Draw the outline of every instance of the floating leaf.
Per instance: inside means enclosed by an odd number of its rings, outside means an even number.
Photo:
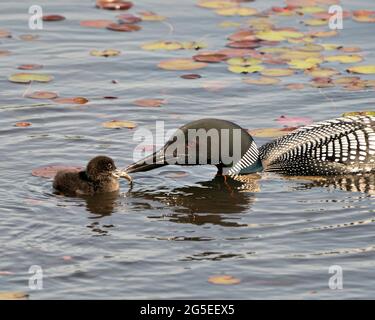
[[[328,21],[325,19],[307,19],[309,20],[305,20],[304,23],[307,26],[323,26],[328,25]]]
[[[43,16],[42,19],[44,21],[49,21],[47,22],[54,21],[62,21],[66,19],[64,16],[58,15],[45,15],[47,16]]]
[[[179,58],[177,59],[172,59],[161,61],[158,65],[159,68],[167,70],[191,70],[203,68],[207,66],[207,64],[203,62],[198,62],[188,58]]]
[[[118,56],[121,52],[121,51],[113,49],[107,49],[105,50],[92,50],[90,51],[90,55],[94,56],[103,57],[107,57]]]
[[[267,138],[275,138],[286,135],[287,134],[297,129],[299,127],[289,127],[287,128],[265,128],[249,130],[249,134],[254,137]]]
[[[116,120],[111,120],[113,121],[104,122],[102,125],[103,127],[111,129],[116,129],[125,128],[132,129],[136,127],[137,127],[136,123],[130,121]]]
[[[7,56],[11,54],[12,53],[8,50],[0,50],[0,57],[3,56]]]
[[[231,7],[233,8],[229,8],[217,9],[215,12],[220,15],[227,16],[248,16],[255,15],[257,12],[257,10],[252,8],[238,7]]]
[[[303,70],[317,67],[322,61],[321,59],[317,58],[307,58],[309,59],[301,60],[292,60],[288,62],[288,64],[291,68],[296,69],[301,69]]]
[[[18,122],[14,124],[16,125],[14,126],[19,127],[28,127],[32,125],[30,122]]]
[[[337,31],[336,30],[333,30],[329,31],[315,31],[308,33],[312,36],[315,37],[319,37],[323,38],[328,37],[332,37],[337,35]]]
[[[139,100],[135,100],[134,103],[135,105],[143,107],[159,107],[166,103],[166,100],[162,99],[137,99]]]
[[[324,12],[326,11],[326,9],[322,7],[316,6],[304,6],[306,7],[298,8],[296,11],[299,13],[306,14],[310,14]]]
[[[113,0],[97,0],[96,2],[96,6],[101,9],[112,10],[126,10],[130,9],[133,5],[132,2],[127,1],[123,1],[117,0],[119,1]]]
[[[347,71],[351,73],[366,74],[375,74],[375,65],[364,65],[360,66],[357,66],[348,68]]]
[[[20,35],[19,38],[24,41],[33,41],[39,39],[39,35],[27,34],[22,34],[24,35]]]
[[[295,127],[299,126],[308,125],[312,123],[314,121],[310,118],[306,117],[295,117],[281,116],[275,120],[285,126],[291,127]]]
[[[310,85],[313,87],[320,88],[324,88],[333,87],[334,85],[334,83],[331,78],[327,77],[317,77],[312,79]]]
[[[356,116],[375,116],[375,111],[358,111],[356,112],[347,112],[342,115],[343,117]]]
[[[175,50],[179,50],[184,48],[180,42],[172,41],[155,41],[157,42],[152,42],[144,44],[141,47],[142,49],[147,50],[153,51],[160,50],[168,50],[166,51]]]
[[[59,98],[53,99],[54,102],[62,104],[86,104],[89,100],[83,97],[75,97],[71,98]]]
[[[139,14],[141,17],[143,21],[163,21],[167,18],[164,16],[162,16],[150,11],[142,11],[144,12],[140,12]]]
[[[264,68],[264,66],[260,65],[245,66],[233,65],[229,65],[228,70],[234,73],[243,73],[241,74],[253,73],[262,71]]]
[[[201,54],[193,56],[193,58],[195,61],[211,63],[216,63],[221,62],[229,58],[226,55],[218,53],[212,52],[213,53],[209,52],[204,53],[202,52]]]
[[[84,167],[76,166],[69,166],[57,165],[54,165],[50,166],[46,166],[37,168],[32,170],[32,175],[34,176],[46,178],[54,178],[55,175],[60,171],[65,171],[78,172],[84,169],[82,168]]]
[[[257,48],[261,46],[261,43],[258,41],[242,40],[240,41],[233,41],[228,43],[227,46],[231,48],[252,49],[253,49]]]
[[[29,295],[27,293],[23,292],[0,292],[0,300],[23,300],[27,298],[28,298]]]
[[[331,55],[333,56],[328,56],[324,57],[324,60],[328,62],[338,62],[346,64],[347,63],[354,63],[359,62],[363,60],[362,56],[356,55]]]
[[[197,4],[199,7],[211,9],[223,9],[228,8],[235,7],[238,5],[234,2],[229,0],[199,0]]]
[[[0,38],[11,38],[11,34],[8,30],[0,29]]]
[[[215,276],[212,276],[208,278],[208,282],[213,284],[226,285],[233,285],[238,284],[241,282],[240,279],[234,277],[229,275],[219,275]]]
[[[141,27],[137,25],[124,23],[120,24],[114,23],[112,23],[108,25],[105,28],[113,31],[122,32],[129,32],[138,31],[142,28]]]
[[[179,76],[184,79],[198,79],[202,77],[201,75],[197,74],[187,74]]]
[[[227,62],[229,65],[240,66],[244,66],[257,65],[262,63],[262,60],[253,58],[235,57],[227,60]]]
[[[33,81],[40,82],[49,82],[53,80],[53,76],[45,74],[29,73],[18,73],[11,75],[8,79],[9,81],[17,83],[29,83]]]
[[[26,97],[36,99],[53,99],[58,97],[58,94],[54,92],[42,91],[36,91],[26,95]]]
[[[256,33],[256,37],[259,39],[269,41],[284,41],[288,39],[289,38],[300,38],[304,36],[304,34],[300,32],[295,31],[281,30],[266,30],[268,31],[263,31]]]
[[[23,64],[25,65],[21,65],[17,67],[17,69],[24,70],[35,70],[43,68],[43,65],[35,64]]]
[[[114,22],[110,20],[98,19],[96,20],[84,20],[80,22],[80,25],[84,27],[97,28],[105,28],[110,24]]]
[[[334,75],[340,74],[340,72],[332,68],[313,68],[311,69],[305,70],[305,73],[313,77],[330,77]]]
[[[225,28],[236,28],[241,26],[241,23],[237,22],[228,21],[224,21],[219,24],[220,27]]]
[[[278,84],[280,81],[281,80],[277,78],[267,77],[262,77],[255,79],[251,78],[245,79],[242,81],[248,84],[257,85],[271,85]]]
[[[207,46],[204,42],[188,41],[186,42],[182,42],[181,44],[184,49],[191,50],[198,50],[204,48],[208,47]]]
[[[125,23],[129,23],[131,24],[141,22],[142,20],[141,18],[132,14],[120,14],[122,15],[118,15],[117,17],[121,22]]]
[[[273,69],[265,69],[261,71],[262,76],[275,77],[289,76],[294,74],[294,70],[289,69],[275,68]]]

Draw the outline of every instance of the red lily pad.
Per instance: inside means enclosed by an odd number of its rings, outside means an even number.
[[[75,97],[71,98],[59,98],[53,99],[54,102],[62,104],[86,104],[89,100],[83,97]]]
[[[54,92],[42,91],[36,91],[26,95],[26,97],[36,99],[54,99],[58,97],[58,94]]]
[[[142,21],[143,20],[139,17],[132,14],[120,14],[122,15],[118,15],[117,17],[121,22],[131,24],[137,23]]]
[[[96,19],[98,20],[82,20],[80,23],[80,25],[84,27],[97,28],[105,28],[110,24],[114,22],[110,20],[100,19]]]
[[[32,175],[35,176],[45,178],[54,178],[57,173],[58,172],[63,170],[65,171],[78,172],[84,169],[82,168],[84,167],[76,166],[72,166],[56,165],[52,165],[50,166],[46,166],[37,168],[32,170]]]
[[[96,7],[101,8],[99,9],[114,10],[126,10],[130,9],[133,5],[133,3],[129,1],[109,0],[97,0],[96,3]]]
[[[43,68],[43,65],[35,64],[25,64],[18,66],[17,69],[24,70],[35,70]]]
[[[166,100],[162,99],[137,99],[139,100],[135,100],[134,103],[135,105],[143,107],[159,107],[166,103]]]
[[[210,52],[203,52],[201,53],[193,56],[193,58],[195,61],[212,63],[216,63],[221,62],[228,59],[228,58],[226,55],[218,53]]]
[[[294,127],[304,125],[308,125],[312,123],[314,121],[310,118],[306,117],[289,117],[283,115],[276,119],[276,121],[286,126],[290,127]]]
[[[179,76],[184,79],[198,79],[202,77],[201,75],[197,74],[187,74]]]
[[[18,122],[14,124],[16,125],[14,126],[19,127],[28,127],[32,125],[30,122]]]
[[[45,15],[47,16],[43,16],[42,19],[44,21],[49,21],[47,22],[54,21],[61,21],[67,19],[64,16],[60,15]]]
[[[124,23],[123,24],[111,23],[106,28],[113,31],[124,32],[129,32],[138,31],[142,28],[139,26],[134,24]]]

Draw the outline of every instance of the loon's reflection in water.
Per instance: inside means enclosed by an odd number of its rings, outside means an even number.
[[[299,177],[287,178],[295,180],[299,179],[308,180],[309,182],[299,185],[295,190],[302,190],[310,189],[318,187],[344,191],[351,192],[359,192],[371,195],[375,195],[375,174],[365,174],[361,175],[349,175],[343,176],[321,177]]]

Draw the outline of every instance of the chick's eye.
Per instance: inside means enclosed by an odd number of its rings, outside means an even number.
[[[112,164],[109,163],[107,166],[108,169],[112,169]]]

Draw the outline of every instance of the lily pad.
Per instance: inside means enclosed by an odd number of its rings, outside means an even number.
[[[30,122],[18,122],[14,124],[16,125],[14,126],[19,127],[28,127],[32,125]]]
[[[103,127],[111,129],[118,129],[125,128],[132,129],[136,127],[137,127],[136,123],[130,121],[118,120],[111,120],[113,121],[104,122],[102,125]]]
[[[108,25],[105,28],[113,31],[122,32],[129,32],[138,31],[142,28],[139,26],[134,24],[124,23],[120,24],[114,23],[112,23]]]
[[[42,82],[44,83],[49,82],[53,80],[53,76],[47,74],[29,73],[17,73],[12,75],[7,79],[10,81],[16,83],[29,83],[33,81],[38,82]]]
[[[375,65],[364,65],[360,66],[357,66],[348,68],[347,71],[351,73],[364,74],[375,74]]]
[[[208,278],[208,282],[213,284],[224,285],[233,285],[238,284],[242,281],[241,280],[230,275],[218,275],[216,276],[212,276]]]
[[[71,98],[59,98],[53,99],[54,102],[62,104],[86,104],[89,100],[83,97],[75,97]]]
[[[192,70],[199,69],[203,68],[207,66],[207,63],[194,61],[193,59],[185,58],[179,58],[175,59],[172,59],[161,61],[158,65],[159,68],[166,70]]]
[[[32,170],[32,175],[34,176],[46,178],[54,178],[55,175],[60,171],[65,171],[78,172],[84,169],[83,167],[77,166],[72,166],[56,165],[52,165],[50,166],[46,166],[37,168]]]
[[[97,28],[105,28],[110,24],[114,22],[110,20],[100,19],[96,19],[98,20],[84,20],[80,22],[80,25],[84,27]]]
[[[107,49],[105,50],[92,50],[90,51],[90,55],[94,56],[103,57],[109,57],[118,56],[121,52],[121,51],[113,49]]]
[[[166,103],[166,100],[162,99],[137,99],[139,100],[135,100],[134,103],[135,105],[143,107],[159,107]]]
[[[294,74],[294,70],[290,69],[282,68],[276,68],[272,69],[265,69],[261,71],[261,73],[263,76],[272,77],[278,77],[289,76]]]
[[[0,292],[0,300],[23,300],[27,299],[29,295],[27,293],[23,292]]]
[[[248,84],[257,85],[272,85],[280,83],[280,79],[276,78],[268,77],[261,77],[259,78],[254,79],[252,78],[245,79],[242,81]]]
[[[26,95],[26,97],[34,99],[54,99],[58,97],[58,94],[54,92],[42,91],[36,91]]]

